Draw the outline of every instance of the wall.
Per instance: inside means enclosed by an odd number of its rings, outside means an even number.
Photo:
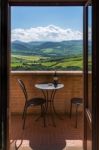
[[[24,97],[22,92],[18,84],[17,79],[19,78],[23,80],[26,86],[29,96],[29,98],[34,97],[40,96],[44,97],[43,96],[42,92],[34,87],[34,86],[36,83],[45,82],[51,82],[53,78],[53,72],[49,72],[42,73],[38,72],[32,73],[34,72],[12,72],[10,78],[10,109],[11,113],[20,113],[23,111],[24,101]],[[83,97],[83,77],[81,72],[66,72],[68,73],[59,72],[58,74],[59,78],[59,82],[64,83],[64,88],[61,89],[57,91],[57,93],[55,97],[55,107],[57,111],[57,112],[62,113],[69,113],[70,105],[70,99],[73,97]],[[33,108],[30,108],[28,112],[33,112],[37,113],[39,108],[40,107],[36,108],[32,107]]]

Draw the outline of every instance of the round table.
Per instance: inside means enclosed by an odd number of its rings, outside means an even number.
[[[56,86],[52,83],[38,83],[40,84],[35,84],[35,87],[41,90],[43,94],[45,99],[46,99],[45,108],[45,117],[48,112],[48,107],[50,109],[50,113],[52,120],[53,125],[56,126],[54,119],[54,115],[55,115],[60,119],[62,119],[58,114],[55,109],[54,102],[55,95],[57,90],[58,90],[64,87],[64,84],[60,83],[56,84],[58,85]]]

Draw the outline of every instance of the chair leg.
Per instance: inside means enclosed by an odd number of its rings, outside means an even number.
[[[24,118],[24,114],[26,107],[26,103],[24,106],[22,117],[23,120]]]
[[[37,121],[43,116],[43,112],[42,105],[41,106],[41,114],[37,117],[35,121]]]
[[[45,112],[45,108],[43,104],[42,108],[43,110],[43,115],[44,127],[46,126],[46,119],[45,114],[46,116]]]
[[[24,118],[25,106],[24,108],[22,116],[22,119],[24,119]]]
[[[23,131],[25,127],[26,116],[27,114],[27,106],[24,110],[24,114],[23,123]]]
[[[44,105],[41,105],[41,115],[43,118],[44,128],[46,126],[45,119],[45,109]]]
[[[71,101],[70,108],[70,117],[71,119],[72,111],[72,103]]]
[[[77,128],[78,116],[78,106],[80,105],[76,105],[76,119],[75,128]]]

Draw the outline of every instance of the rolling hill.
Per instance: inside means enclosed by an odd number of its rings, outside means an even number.
[[[82,70],[83,68],[83,41],[81,40],[73,40],[69,41],[54,42],[50,41],[35,41],[29,42],[13,41],[11,44],[11,64],[12,70],[51,70]],[[90,41],[89,44],[90,48],[91,46],[90,45]],[[90,49],[89,50],[89,55],[90,53]]]
[[[82,54],[82,40],[74,40],[70,41],[66,41],[58,42],[53,42],[49,41],[45,42],[41,41],[39,42],[35,41],[37,42],[32,42],[24,43],[26,42],[16,41],[12,42],[11,46],[12,52],[12,54],[15,53],[13,54],[17,53],[15,54],[27,55],[25,54],[32,55],[39,55],[49,57],[55,56],[59,57],[57,56],[62,56],[66,55],[64,56],[75,55]]]

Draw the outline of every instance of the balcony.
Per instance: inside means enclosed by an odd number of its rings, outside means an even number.
[[[10,111],[11,115],[10,122],[10,144],[11,150],[17,149],[22,150],[24,149],[29,150],[78,150],[82,150],[83,130],[83,124],[82,107],[79,108],[78,122],[78,126],[79,127],[75,128],[75,115],[74,113],[75,109],[73,106],[73,114],[71,119],[69,118],[70,104],[70,99],[73,97],[82,97],[83,95],[83,79],[82,72],[58,72],[59,80],[59,82],[63,83],[65,88],[59,89],[55,97],[55,107],[57,111],[63,118],[63,120],[58,120],[60,119],[56,118],[55,117],[56,127],[53,127],[50,116],[49,114],[47,120],[47,127],[44,128],[43,125],[42,119],[36,122],[35,120],[38,115],[39,109],[40,108],[34,108],[29,109],[28,114],[26,121],[26,126],[24,130],[22,130],[22,123],[21,114],[23,110],[24,102],[24,98],[17,81],[18,78],[22,79],[25,82],[30,98],[35,96],[35,97],[39,95],[39,96],[43,97],[42,92],[34,87],[35,83],[46,82],[52,82],[53,72],[11,72],[10,81]]]

